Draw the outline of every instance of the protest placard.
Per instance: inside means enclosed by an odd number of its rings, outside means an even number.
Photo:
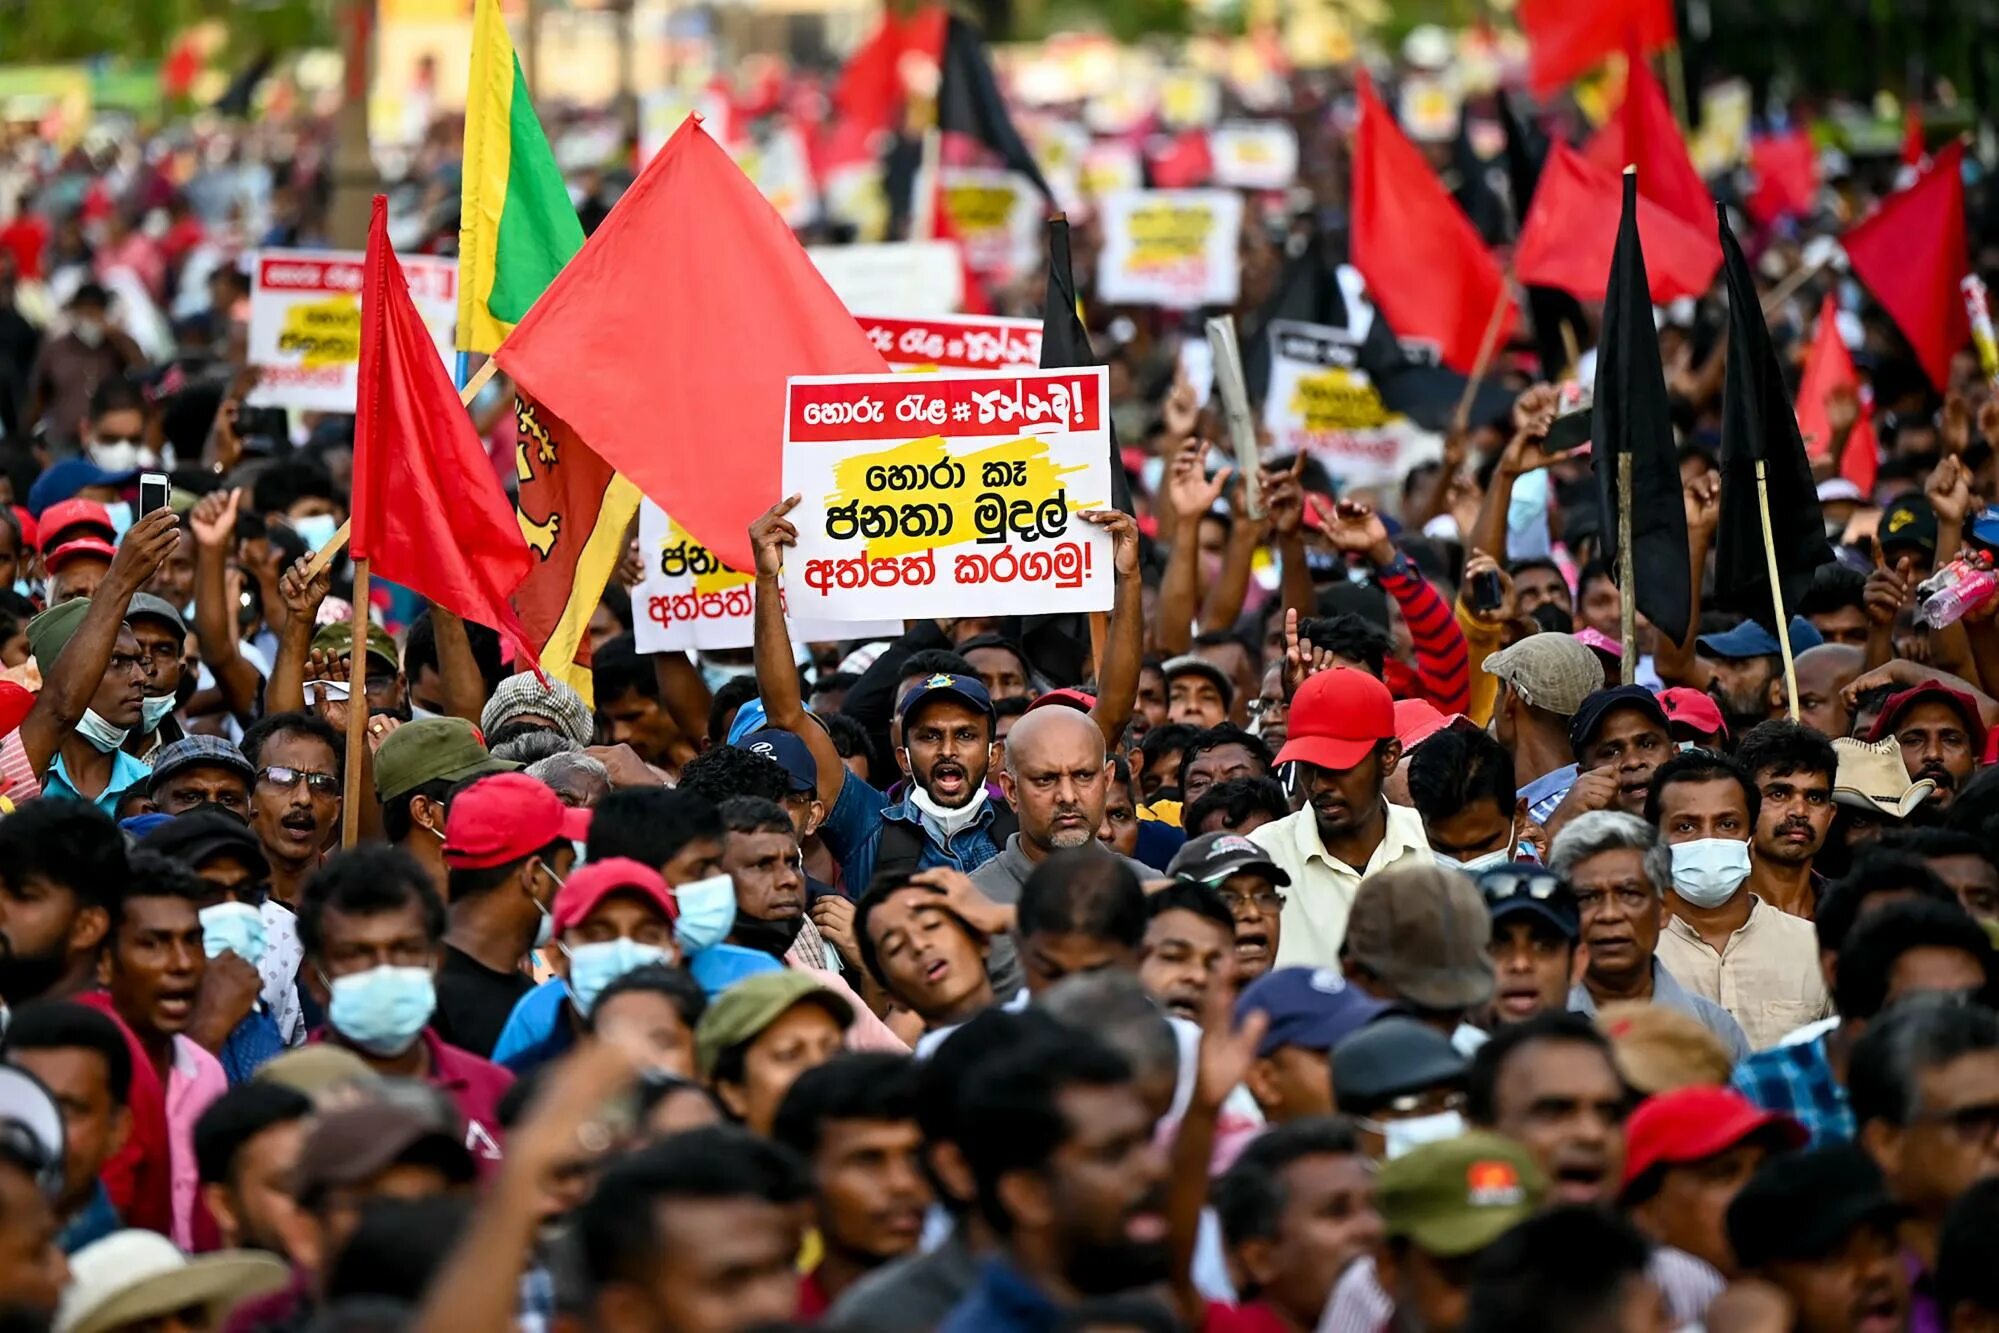
[[[359,373],[363,255],[360,251],[277,250],[252,253],[248,358],[261,372],[247,404],[335,412],[354,412]],[[453,259],[408,255],[399,256],[415,306],[436,342],[441,360],[451,362],[457,314],[457,264]]]
[[[640,505],[639,541],[646,568],[644,579],[631,590],[636,649],[641,653],[745,648],[753,645],[754,576],[734,570],[671,519],[659,506],[648,500]],[[792,615],[787,600],[787,618],[794,643],[898,637],[904,628],[901,621],[831,623],[808,615]]]
[[[1086,196],[1094,200],[1119,191],[1136,191],[1144,188],[1143,167],[1138,148],[1130,142],[1121,140],[1095,140],[1083,155],[1080,171],[1080,185]]]
[[[789,226],[799,230],[818,220],[820,203],[805,139],[798,128],[787,121],[760,128],[726,145],[731,157]]]
[[[941,174],[941,202],[953,235],[962,246],[967,266],[977,275],[1006,280],[1034,265],[1039,259],[1040,224],[1044,210],[1042,197],[1029,178],[1013,172],[986,168],[945,167]]]
[[[1296,180],[1299,152],[1296,132],[1288,123],[1273,121],[1230,121],[1215,128],[1208,137],[1216,184],[1250,190],[1277,190],[1289,188]]]
[[[963,295],[963,275],[957,247],[948,241],[931,241],[807,247],[808,256],[849,311],[866,310],[903,317],[920,317],[950,314],[958,311]]]
[[[914,319],[857,314],[855,318],[891,368],[900,371],[986,372],[1036,368],[1040,363],[1043,324],[1037,319],[966,316]]]
[[[1352,487],[1374,487],[1399,482],[1409,468],[1439,456],[1442,442],[1404,417],[1389,412],[1359,359],[1363,338],[1351,330],[1304,322],[1277,320],[1270,325],[1271,372],[1264,404],[1264,423],[1272,437],[1271,453],[1282,456],[1308,450],[1319,458],[1333,476]]]
[[[1104,232],[1097,295],[1101,302],[1185,309],[1232,304],[1238,296],[1238,247],[1243,197],[1229,190],[1120,191],[1107,195],[1099,202]]]
[[[1027,614],[1110,609],[1114,582],[1111,539],[1073,515],[1107,505],[1112,494],[1107,370],[1096,367],[943,377],[927,376],[793,377],[789,382],[782,488],[804,498],[790,516],[800,539],[786,559],[784,582],[790,605],[798,614],[832,619]]]

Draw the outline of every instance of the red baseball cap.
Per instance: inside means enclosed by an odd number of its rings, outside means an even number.
[[[1419,699],[1394,700],[1393,709],[1397,737],[1405,752],[1410,751],[1435,734],[1463,718],[1463,714],[1444,714],[1428,701]]]
[[[1940,702],[1950,706],[1961,715],[1970,737],[1972,751],[1982,755],[1986,745],[1986,730],[1976,699],[1931,678],[1889,697],[1867,738],[1871,742],[1879,742],[1893,735],[1903,716],[1910,708],[1925,702]]]
[[[670,924],[678,918],[677,903],[661,875],[650,867],[630,858],[609,858],[588,865],[576,871],[564,882],[552,906],[552,930],[558,934],[581,922],[607,897],[620,892],[638,895],[658,906]]]
[[[43,511],[39,521],[39,530],[53,539],[59,538],[66,529],[81,526],[97,529],[107,540],[115,538],[117,531],[106,505],[101,502],[74,498],[51,505]]]
[[[1276,758],[1278,764],[1301,761],[1326,769],[1343,770],[1357,766],[1379,742],[1397,737],[1394,702],[1386,685],[1365,671],[1352,668],[1332,668],[1309,677],[1297,691],[1288,713],[1286,743]]]
[[[485,869],[523,859],[561,838],[582,841],[589,833],[591,810],[566,806],[551,788],[523,773],[495,773],[470,784],[449,801],[443,854],[448,865],[459,869]]]
[[[1788,1115],[1759,1108],[1735,1091],[1717,1086],[1697,1085],[1654,1096],[1641,1103],[1626,1123],[1627,1148],[1622,1189],[1626,1189],[1656,1166],[1692,1163],[1710,1157],[1758,1135],[1765,1135],[1784,1148],[1803,1147],[1809,1136],[1800,1123]]]
[[[48,552],[45,557],[45,569],[51,574],[80,556],[93,556],[108,560],[115,556],[115,548],[112,543],[101,538],[85,536],[74,538]]]
[[[1029,712],[1045,707],[1064,706],[1088,713],[1096,706],[1096,697],[1083,690],[1071,687],[1048,690],[1036,698],[1028,707]]]
[[[1688,687],[1671,687],[1658,692],[1657,698],[1670,723],[1685,726],[1698,733],[1728,735],[1728,730],[1720,709],[1713,699],[1705,693]]]
[[[21,532],[23,541],[29,549],[40,550],[39,525],[33,515],[23,506],[18,504],[9,507]]]

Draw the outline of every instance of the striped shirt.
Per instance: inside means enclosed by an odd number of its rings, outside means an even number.
[[[1414,677],[1392,660],[1383,675],[1397,698],[1425,698],[1446,715],[1470,712],[1469,647],[1451,609],[1403,553],[1398,553],[1392,563],[1375,571],[1379,584],[1395,599],[1411,636],[1415,661]]]

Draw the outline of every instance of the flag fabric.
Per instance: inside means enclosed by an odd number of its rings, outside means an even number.
[[[1807,130],[1795,129],[1785,134],[1758,136],[1750,142],[1749,164],[1757,184],[1745,203],[1749,215],[1761,225],[1768,225],[1783,216],[1807,217],[1815,210],[1819,181],[1816,149]]]
[[[1638,610],[1675,643],[1685,639],[1692,613],[1686,524],[1670,408],[1648,286],[1639,218],[1642,205],[1632,174],[1624,176],[1622,208],[1604,300],[1602,334],[1598,346],[1592,425],[1595,468],[1604,523],[1605,560],[1617,571],[1622,511],[1617,466],[1621,456],[1630,470],[1633,595]]]
[[[1599,168],[1562,143],[1552,144],[1514,254],[1514,274],[1520,282],[1562,289],[1585,301],[1603,300],[1623,210],[1618,176]],[[1652,300],[1660,305],[1682,297],[1703,295],[1711,285],[1722,256],[1710,231],[1694,227],[1642,194],[1631,209],[1648,256]]]
[[[483,445],[411,299],[407,281],[388,241],[385,198],[374,199],[363,274],[362,319],[354,445],[350,551],[355,561],[368,560],[372,573],[408,588],[449,611],[513,637],[525,662],[536,663],[536,653],[508,600],[526,576],[533,559],[508,501],[497,485]]]
[[[930,5],[908,16],[898,15],[892,6],[885,6],[880,26],[851,56],[842,70],[832,96],[840,120],[855,124],[868,133],[896,129],[905,96],[904,61],[914,53],[936,62],[944,46],[947,11],[943,5]]]
[[[524,73],[507,34],[498,0],[476,0],[462,167],[457,344],[461,351],[491,353],[583,243],[583,232],[561,174],[530,100]]]
[[[1027,177],[1046,199],[1054,196],[1008,113],[980,32],[968,21],[953,13],[946,20],[937,97],[937,121],[939,130],[964,134],[979,142],[1001,159],[1006,168]]]
[[[1521,0],[1516,16],[1529,45],[1529,74],[1531,90],[1539,97],[1556,92],[1621,48],[1634,30],[1644,52],[1649,53],[1673,44],[1677,37],[1671,0]]]
[[[1569,343],[1561,337],[1564,324],[1572,331],[1575,346],[1579,351],[1591,337],[1590,323],[1578,300],[1571,294],[1549,286],[1526,286],[1528,309],[1543,377],[1554,379],[1570,367]],[[1530,207],[1548,149],[1547,140],[1520,112],[1504,89],[1497,94],[1505,138],[1505,161],[1514,227],[1514,238],[1518,237]]]
[[[1852,390],[1859,400],[1859,414],[1840,459],[1839,473],[1871,498],[1878,477],[1879,445],[1872,418],[1872,405],[1861,393],[1862,385],[1851,355],[1838,329],[1839,307],[1834,293],[1826,293],[1797,391],[1796,412],[1800,432],[1810,456],[1825,456],[1833,446],[1833,433],[1825,406],[1829,394],[1840,386]]]
[[[888,373],[884,362],[778,214],[692,116],[668,142],[495,355],[503,368],[529,396],[569,425],[594,451],[733,569],[753,569],[748,524],[779,498],[787,378],[791,375]]]
[[[1774,552],[1783,607],[1794,610],[1817,568],[1835,559],[1826,537],[1814,480],[1780,362],[1770,338],[1753,276],[1721,208],[1717,208],[1719,238],[1724,256],[1724,276],[1729,297],[1729,321],[1721,432],[1721,499],[1716,551],[1716,602],[1773,628],[1782,620],[1773,601],[1768,552]],[[1758,464],[1763,467],[1772,537],[1766,544],[1757,481]]]
[[[1583,157],[1613,175],[1628,165],[1637,166],[1638,193],[1705,234],[1711,223],[1713,199],[1694,165],[1663,88],[1634,40],[1626,48],[1628,70],[1625,95],[1617,113],[1584,145]]]
[[[1959,139],[1943,149],[1909,187],[1887,198],[1873,213],[1849,230],[1841,240],[1854,274],[1885,309],[1914,350],[1917,361],[1940,393],[1948,390],[1950,359],[1970,338],[1969,318],[1958,286],[1968,270],[1964,190],[1962,180],[1963,143]]]
[[[1350,259],[1366,280],[1371,298],[1399,335],[1435,341],[1445,364],[1462,373],[1474,374],[1483,338],[1497,306],[1506,307],[1493,346],[1502,346],[1517,321],[1503,273],[1471,223],[1397,125],[1364,73],[1358,87],[1360,115],[1352,147]]]
[[[1901,160],[1904,165],[1912,168],[1920,166],[1926,154],[1926,134],[1924,120],[1920,105],[1912,101],[1904,109],[1904,130],[1901,151]]]
[[[1065,216],[1057,215],[1046,222],[1048,265],[1044,296],[1042,344],[1040,363],[1041,368],[1090,367],[1098,365],[1083,321],[1074,273],[1069,226]],[[1111,429],[1112,506],[1126,513],[1135,512],[1114,425]]]

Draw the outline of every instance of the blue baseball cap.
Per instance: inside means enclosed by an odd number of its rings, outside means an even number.
[[[1971,518],[1969,529],[1969,535],[1978,542],[1988,546],[1999,547],[1999,503],[1986,508]]]
[[[817,790],[818,769],[807,743],[796,734],[781,728],[764,728],[745,735],[737,744],[739,748],[762,755],[778,763],[787,773],[794,793],[812,792]]]
[[[1754,620],[1746,620],[1724,632],[1700,636],[1696,643],[1706,656],[1728,660],[1737,660],[1780,655],[1781,646],[1774,632]],[[1823,637],[1812,623],[1802,617],[1793,616],[1788,627],[1793,655],[1822,645]]]
[[[726,739],[727,744],[736,745],[747,735],[765,728],[767,724],[767,715],[760,698],[753,698],[738,709]]]
[[[991,720],[994,716],[994,708],[990,695],[981,681],[975,677],[948,673],[937,673],[923,679],[905,695],[898,709],[898,717],[906,729],[911,714],[920,706],[945,698],[955,699]]]
[[[1270,971],[1246,988],[1237,1001],[1235,1013],[1238,1024],[1251,1012],[1262,1011],[1268,1016],[1268,1027],[1258,1046],[1258,1057],[1265,1057],[1286,1046],[1328,1053],[1336,1044],[1393,1007],[1347,983],[1337,970],[1326,968],[1288,967]]]
[[[86,487],[99,486],[123,487],[134,481],[139,474],[137,469],[118,471],[103,470],[84,458],[71,458],[54,464],[40,474],[29,489],[26,506],[31,514],[37,517],[50,506],[73,497]]]

